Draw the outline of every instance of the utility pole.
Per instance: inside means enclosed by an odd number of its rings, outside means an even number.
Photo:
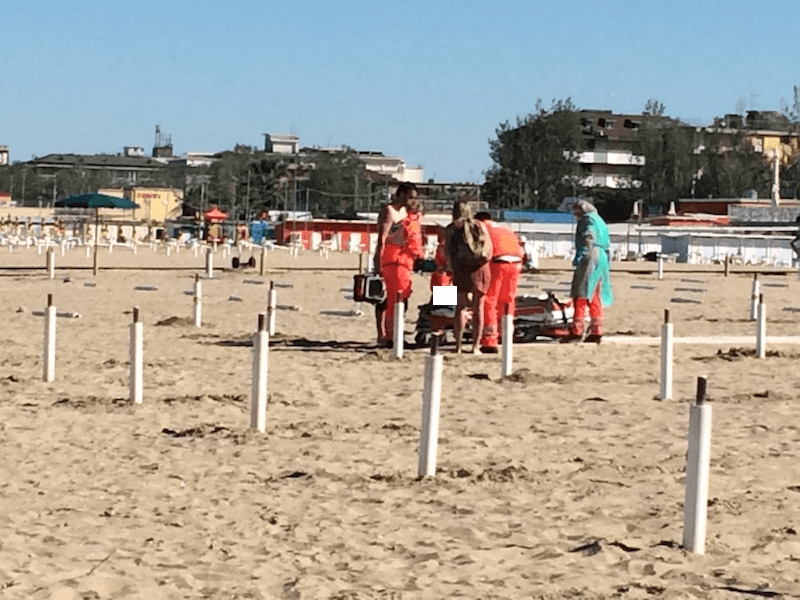
[[[357,171],[354,175],[354,213],[356,215],[358,208],[359,185],[358,175]]]
[[[246,224],[249,221],[250,215],[249,216],[250,206],[250,188],[251,172],[248,167],[247,178],[247,185],[246,200],[245,221]]]
[[[780,150],[776,147],[773,151],[773,172],[772,199],[772,207],[777,208],[780,203]]]
[[[234,235],[233,237],[234,241],[238,241],[238,225],[237,208],[236,189],[237,179],[234,175],[232,178],[232,195],[231,214],[234,226]]]

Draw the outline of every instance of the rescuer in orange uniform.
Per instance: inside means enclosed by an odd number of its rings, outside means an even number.
[[[480,343],[482,353],[497,353],[500,336],[500,316],[504,315],[507,307],[509,314],[514,315],[516,294],[524,255],[524,251],[517,236],[507,224],[492,221],[488,212],[478,212],[475,218],[483,222],[486,226],[490,236],[493,250],[490,265],[491,279],[484,306],[484,326]]]
[[[452,274],[448,269],[448,262],[444,251],[445,243],[444,229],[440,227],[438,233],[438,243],[434,260],[437,269],[431,274],[430,288],[432,292],[435,286],[452,286]]]
[[[394,314],[398,291],[402,302],[407,301],[412,292],[412,275],[415,259],[424,259],[424,251],[422,242],[421,217],[421,207],[419,202],[416,198],[408,197],[406,206],[407,216],[390,227],[381,256],[381,272],[386,288],[386,299],[387,305],[384,314],[387,341],[383,345],[390,346],[394,338]]]

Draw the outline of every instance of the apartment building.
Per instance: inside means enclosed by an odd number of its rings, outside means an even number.
[[[580,184],[586,187],[615,189],[636,188],[641,185],[640,172],[645,163],[645,157],[637,153],[638,143],[638,133],[645,115],[615,114],[607,110],[579,110],[583,148],[577,158],[580,165]]]

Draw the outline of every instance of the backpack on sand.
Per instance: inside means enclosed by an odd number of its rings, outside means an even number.
[[[489,253],[486,242],[486,235],[485,231],[479,222],[472,218],[462,218],[458,220],[464,225],[457,228],[455,234],[455,259],[457,263],[462,265],[471,270],[479,268],[489,260]]]

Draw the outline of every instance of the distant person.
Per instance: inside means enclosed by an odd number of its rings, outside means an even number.
[[[485,295],[488,291],[491,277],[489,266],[489,259],[492,254],[491,240],[484,224],[474,219],[471,207],[467,201],[461,200],[455,202],[452,212],[453,221],[445,229],[445,253],[457,292],[457,303],[454,321],[454,333],[456,341],[456,352],[461,354],[463,342],[463,331],[468,319],[468,309],[472,308],[472,354],[477,353],[479,340],[483,329]]]
[[[392,226],[399,222],[407,216],[406,205],[409,199],[416,199],[418,194],[414,183],[402,182],[398,188],[392,201],[382,206],[379,212],[377,226],[378,236],[376,248],[373,260],[373,269],[375,274],[381,275],[381,260],[386,239]],[[375,314],[378,346],[386,346],[391,344],[391,339],[387,337],[385,326],[385,314],[387,307],[386,301],[375,304]]]
[[[492,221],[489,212],[480,212],[474,217],[487,227],[492,247],[492,256],[489,264],[490,272],[490,284],[485,298],[484,317],[484,325],[480,342],[482,353],[497,353],[500,337],[500,317],[508,313],[514,316],[517,290],[524,254],[519,238],[507,224]]]
[[[523,234],[520,238],[520,242],[523,248],[524,253],[523,264],[523,270],[534,271],[538,271],[539,267],[539,259],[538,248],[534,241],[529,239]]]
[[[424,258],[421,224],[421,208],[418,200],[414,197],[408,197],[406,204],[407,216],[392,226],[385,240],[381,257],[381,273],[385,283],[386,293],[386,307],[384,311],[384,328],[387,340],[381,345],[391,346],[394,339],[394,317],[398,294],[401,302],[407,303],[412,291],[412,274],[415,262]]]
[[[574,272],[571,289],[571,293],[574,303],[574,315],[568,336],[561,339],[562,342],[575,342],[582,341],[600,343],[603,333],[604,306],[610,306],[613,301],[610,277],[610,238],[607,226],[593,205],[585,200],[580,200],[572,205],[572,213],[578,220],[575,237],[575,256],[573,260]],[[590,318],[588,336],[585,328],[585,321],[587,310]]]
[[[437,247],[435,252],[434,261],[436,268],[431,276],[430,285],[431,292],[437,286],[452,286],[452,273],[449,269],[448,262],[445,253],[445,231],[443,227],[440,227],[437,233]]]

